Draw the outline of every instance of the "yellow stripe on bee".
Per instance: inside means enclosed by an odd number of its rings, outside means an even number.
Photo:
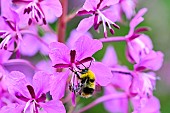
[[[83,78],[88,77],[90,79],[94,79],[95,81],[95,76],[93,72],[90,70],[88,70],[87,73],[83,74],[81,74],[80,78]]]

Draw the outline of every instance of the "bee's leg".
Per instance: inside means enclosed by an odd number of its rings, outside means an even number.
[[[75,73],[78,79],[81,79],[78,73],[76,71]]]

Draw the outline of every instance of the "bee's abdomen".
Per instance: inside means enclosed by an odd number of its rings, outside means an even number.
[[[93,94],[94,90],[93,88],[84,87],[83,90],[84,93],[87,94]]]

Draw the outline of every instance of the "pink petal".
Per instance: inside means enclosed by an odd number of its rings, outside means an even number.
[[[118,64],[117,55],[113,47],[112,46],[108,46],[106,50],[105,54],[102,60],[103,63],[111,67],[117,65]]]
[[[53,65],[61,63],[68,64],[70,63],[70,51],[68,47],[64,44],[59,42],[53,42],[49,45],[50,51],[49,56],[52,61]]]
[[[149,98],[132,98],[132,102],[134,107],[134,109],[133,113],[140,113],[138,112],[143,113],[160,113],[160,103],[158,99],[155,97],[153,96]]]
[[[82,19],[79,24],[76,30],[83,33],[87,32],[93,25],[94,21],[94,16],[90,16],[90,17]]]
[[[130,31],[129,33],[131,36],[134,31],[134,28],[145,19],[142,17],[147,11],[147,8],[144,8],[138,11],[138,12],[132,20],[131,19],[130,26]]]
[[[126,68],[128,67],[119,66],[114,67],[116,68],[112,68],[112,72],[113,76],[112,80],[112,84],[121,89],[128,92],[129,90],[129,88],[131,84],[132,80],[130,79],[132,79],[132,75],[130,74],[131,72]],[[121,80],[121,84],[120,82]]]
[[[159,52],[151,51],[146,57],[142,58],[140,62],[139,63],[135,65],[135,69],[138,70],[143,69],[147,69],[154,70],[155,71],[160,69],[163,63],[163,60],[164,56],[162,52],[158,51]]]
[[[150,50],[153,49],[153,46],[151,38],[147,35],[143,34],[142,34],[137,38],[139,39],[144,43],[146,47],[150,49]]]
[[[43,41],[47,44],[49,44],[56,41],[58,39],[56,34],[52,33],[46,33],[42,38]],[[43,55],[48,55],[49,53],[49,47],[45,46],[47,45],[41,44],[40,51]]]
[[[69,74],[70,71],[68,70],[65,72],[59,73],[55,73],[55,74],[51,76],[50,87],[50,92],[53,98],[53,99],[57,99],[57,100],[62,98],[64,96],[66,87],[66,82],[68,78]]]
[[[87,57],[91,57],[94,53],[101,49],[102,49],[102,44],[99,40],[93,39],[90,37],[86,36],[82,36],[76,41],[74,46],[76,51],[77,57],[76,59],[79,60],[81,60]]]
[[[86,0],[83,6],[83,8],[87,11],[92,11],[96,9],[97,8],[97,4],[101,1],[99,0]]]
[[[48,18],[49,15],[49,17],[55,15],[56,17],[60,17],[62,13],[62,8],[61,4],[59,0],[45,0],[41,2],[40,1],[40,5],[41,5],[46,17]]]
[[[76,106],[76,94],[73,93],[75,92],[71,92],[72,100],[73,107],[74,106]]]
[[[12,1],[8,0],[1,0],[1,15],[5,17],[9,20],[14,22],[15,23],[19,22],[20,18],[19,20],[19,14],[18,16],[17,12],[15,12],[12,8],[11,4],[9,3]]]
[[[115,6],[114,7],[111,7],[101,12],[104,14],[104,16],[113,22],[119,21],[118,20],[120,18],[119,16],[121,16],[119,15],[118,9],[115,8]],[[115,9],[117,10],[115,11]],[[114,10],[114,11],[113,11]]]
[[[72,30],[70,35],[67,41],[67,45],[69,48],[73,48],[74,46],[74,44],[80,37],[86,35],[84,36],[91,37],[92,39],[92,35],[88,32],[85,33],[79,32],[78,31],[74,29],[75,30]]]
[[[37,37],[29,35],[24,35],[22,42],[20,46],[20,50],[21,54],[28,56],[33,56],[37,53],[39,49],[39,45],[42,44],[38,41]]]
[[[16,104],[12,103],[14,104],[8,104],[10,105],[4,106],[4,107],[0,109],[0,113],[21,113],[23,111],[24,107],[25,106],[21,105],[14,103]]]
[[[61,101],[57,100],[53,100],[49,101],[45,103],[40,103],[40,105],[44,110],[45,111],[48,113],[66,113],[66,111],[64,107],[64,106]]]
[[[124,11],[127,18],[127,19],[131,19],[131,18],[135,13],[135,7],[136,5],[133,0],[124,0],[121,2],[122,10]]]
[[[51,74],[55,72],[56,70],[53,66],[51,61],[41,60],[43,61],[38,62],[36,66],[39,70],[44,71],[47,73]]]
[[[160,104],[159,100],[155,97],[154,96],[150,98],[149,99],[144,108],[142,108],[141,112],[144,113],[160,113]]]
[[[111,81],[113,77],[113,76],[110,69],[106,66],[103,64],[99,62],[94,62],[91,66],[90,68],[95,75],[96,77],[96,81],[99,85],[104,86],[108,85]]]
[[[138,63],[139,63],[140,59],[145,56],[151,51],[153,47],[151,39],[146,35],[143,34],[139,36],[139,37],[129,41],[128,43],[127,41],[127,50],[126,52],[128,60],[133,63],[133,62]]]
[[[109,100],[105,102],[104,101],[104,105],[106,109],[107,110],[111,113],[119,113],[117,112],[123,113],[127,113],[128,111],[128,99],[126,98],[122,98],[118,99],[115,99]],[[107,95],[112,94],[115,93],[113,94],[120,93],[116,91],[112,85],[109,85],[105,87],[104,94]]]
[[[17,94],[15,93],[19,93],[28,98],[32,98],[30,96],[30,92],[29,94],[27,87],[25,86],[29,85],[28,81],[26,79],[24,74],[18,71],[13,71],[8,75],[6,76],[6,80],[8,85],[8,89],[10,93],[10,94],[15,95]]]
[[[25,60],[18,59],[14,59],[12,60],[8,60],[8,62],[4,63],[3,64],[4,68],[9,72],[14,71],[19,71],[23,73],[25,75],[26,75],[27,80],[32,81],[32,78],[34,74],[36,69],[29,61]]]
[[[113,5],[118,3],[120,1],[118,0],[103,0],[100,6],[100,9],[104,8],[104,7]]]
[[[5,50],[1,49],[0,50],[0,61],[1,65],[3,62],[7,62],[10,57],[12,54],[13,53]]]
[[[17,10],[20,20],[18,24],[19,28],[24,28],[28,26],[29,16],[30,15],[24,14],[24,10],[26,6],[26,4],[22,4],[22,6],[17,9]],[[31,27],[32,29],[32,26]],[[35,29],[35,28],[34,27],[34,29]]]
[[[47,93],[49,90],[50,84],[49,86],[50,75],[42,71],[38,71],[40,72],[36,72],[33,78],[33,86],[35,90],[36,94],[37,92],[37,97],[38,97],[43,93]]]

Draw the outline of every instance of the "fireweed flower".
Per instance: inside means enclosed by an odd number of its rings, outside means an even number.
[[[0,103],[0,107],[2,107],[8,105],[12,103],[17,102],[17,98],[16,100],[8,91],[8,87],[6,79],[5,79],[7,75],[8,75],[10,71],[16,70],[20,70],[26,75],[27,75],[28,78],[32,78],[33,74],[35,70],[35,68],[28,62],[24,60],[18,59],[12,59],[14,60],[9,59],[11,56],[12,54],[13,53],[2,49],[0,51],[0,60],[1,58],[0,63],[0,99],[1,97]]]
[[[105,56],[103,57],[102,62],[103,63],[107,65],[112,70],[112,74],[113,78],[112,77],[111,83],[115,88],[116,89],[120,89],[124,91],[128,91],[131,83],[131,77],[132,79],[131,75],[128,75],[131,73],[126,66],[122,66],[118,64],[118,61],[116,53],[113,47],[112,46],[108,46],[108,48],[106,50]],[[120,82],[121,80],[121,84]]]
[[[24,74],[18,71],[12,71],[6,78],[6,79],[8,83],[8,89],[10,93],[11,94],[17,98],[20,101],[18,107],[15,108],[13,112],[15,112],[15,113],[19,110],[22,112],[26,113],[27,112],[34,112],[38,113],[42,111],[43,113],[43,111],[51,113],[51,112],[58,113],[64,113],[65,111],[65,109],[61,101],[57,100],[46,101],[46,94],[49,90],[49,85],[50,75],[49,75],[44,72],[36,72],[31,83],[26,78]],[[22,108],[22,109],[20,108],[21,106]],[[21,109],[17,109],[18,108],[19,108]]]
[[[79,69],[78,68],[80,65],[82,68],[82,64],[86,65],[87,67],[90,65],[89,61],[93,60],[92,55],[96,52],[102,48],[102,43],[99,41],[95,39],[93,39],[87,36],[81,36],[74,44],[74,45],[71,50],[65,45],[62,43],[58,42],[54,42],[50,44],[50,53],[49,55],[55,68],[69,68],[69,71],[68,69],[62,77],[61,75],[59,79],[58,77],[57,83],[65,81],[63,84],[66,84],[66,81],[70,72],[70,69],[75,71]],[[92,62],[90,69],[91,70],[94,72],[96,78],[95,80],[99,85],[103,86],[107,85],[110,81],[110,77],[111,79],[112,77],[110,70],[106,66],[99,62]],[[71,86],[73,90],[77,89],[78,84],[78,82],[79,84],[77,75],[73,73],[73,74],[70,81],[70,86]],[[62,88],[56,88],[54,85],[51,92],[53,98],[55,98],[53,95],[56,95],[57,91],[58,93],[59,91],[55,89],[59,89],[62,90],[61,94],[59,95],[64,95],[63,89],[65,88],[65,85],[63,85]],[[75,99],[74,95],[75,95],[73,92],[73,104],[75,104]],[[57,82],[56,81],[52,80],[55,82]],[[63,96],[59,96],[61,97]]]
[[[21,22],[25,21],[23,19],[19,17],[18,13],[14,11],[14,10],[9,7],[9,5],[6,5],[2,7],[3,10],[2,15],[0,18],[1,25],[0,28],[0,37],[3,39],[1,43],[0,42],[0,46],[1,50],[3,48],[6,50],[13,51],[17,51],[19,48],[23,38],[25,34],[30,35],[28,36],[33,35],[36,33],[34,33],[34,29],[31,29],[34,27],[27,28],[27,26],[26,26]],[[12,49],[8,47],[14,46],[16,43],[16,47]],[[5,7],[6,10],[4,10]],[[3,3],[4,5],[4,2]]]
[[[139,63],[142,58],[144,57],[152,51],[153,47],[152,42],[148,36],[140,33],[148,30],[148,28],[144,27],[143,28],[139,28],[135,30],[135,27],[145,19],[142,16],[146,13],[147,9],[145,8],[144,8],[140,10],[131,21],[130,24],[130,29],[128,35],[125,36],[127,44],[127,48],[126,53],[127,59],[132,63]]]
[[[134,113],[137,113],[145,110],[146,107],[146,111],[155,111],[159,112],[160,106],[159,107],[159,102],[155,97],[154,98],[152,93],[155,88],[157,78],[154,72],[143,72],[146,70],[152,70],[156,71],[157,70],[161,67],[163,60],[163,55],[161,52],[157,52],[151,51],[152,55],[150,54],[143,59],[142,58],[141,64],[138,64],[134,65],[134,70],[132,71],[129,70],[124,67],[118,65],[116,60],[105,59],[109,56],[112,58],[117,59],[116,56],[114,49],[112,47],[108,47],[106,51],[105,57],[104,57],[102,61],[111,67],[112,72],[113,76],[113,80],[111,80],[111,83],[105,87],[104,93],[105,95],[116,94],[121,94],[119,93],[124,92],[128,95],[127,96],[126,98],[112,99],[105,102],[104,103],[106,109],[110,112],[120,112],[124,113],[128,112],[128,100],[131,100],[133,105],[134,111]],[[146,104],[152,106],[152,103],[153,105],[155,101],[158,106],[157,107],[153,107],[149,110]],[[110,107],[111,102],[115,107]],[[112,63],[108,61],[113,61],[113,63]],[[156,65],[155,61],[157,61]],[[122,108],[123,105],[123,110]]]
[[[17,5],[21,5],[22,13],[27,14],[29,15],[28,20],[29,18],[28,22],[29,26],[33,21],[39,22],[40,21],[44,23],[42,24],[46,24],[48,20],[49,21],[53,21],[57,18],[55,17],[60,17],[62,13],[62,7],[59,1],[60,0],[28,0],[30,1],[26,0],[12,0],[13,3]]]
[[[126,52],[128,60],[133,63],[133,62],[138,63],[140,59],[140,57],[142,54],[146,54],[153,48],[152,43],[148,36],[147,36],[143,34],[142,35],[138,33],[145,31],[146,30],[148,30],[144,28],[140,28],[136,30],[135,31],[135,27],[145,19],[142,16],[146,13],[147,9],[145,8],[144,8],[140,10],[131,21],[130,24],[130,29],[128,35],[125,36],[126,39],[127,37],[127,50]]]
[[[110,112],[116,112],[127,113],[128,111],[128,93],[131,82],[131,78],[133,78],[129,75],[123,74],[121,74],[121,72],[126,73],[124,72],[128,73],[130,72],[126,67],[120,66],[118,63],[118,61],[116,53],[113,47],[112,46],[108,46],[106,50],[105,56],[103,57],[102,62],[109,66],[110,67],[112,71],[113,77],[110,84],[104,87],[104,96],[108,96],[113,94],[118,95],[125,92],[125,95],[127,92],[127,97],[114,99],[111,99],[104,102],[104,105],[107,111],[108,110]],[[110,106],[111,105],[113,106]]]
[[[12,45],[14,42],[17,43],[17,49],[20,44],[20,42],[22,39],[21,33],[18,26],[19,18],[16,12],[15,12],[11,10],[10,11],[12,12],[10,12],[13,17],[14,18],[8,18],[4,16],[1,16],[0,19],[1,24],[0,31],[0,35],[3,40],[2,41],[0,44],[0,48],[2,49],[3,48],[7,50],[8,48],[8,46]]]
[[[138,94],[142,96],[144,95],[145,96],[147,95],[148,96],[152,95],[152,92],[155,87],[155,82],[157,79],[154,73],[152,72],[143,72],[146,70],[152,71],[156,71],[160,69],[162,65],[163,61],[163,59],[164,55],[160,52],[151,51],[149,54],[138,63],[134,65],[134,70],[132,74],[133,76],[132,84],[131,88],[131,92],[134,94]]]
[[[108,26],[111,33],[114,34],[114,31],[111,26],[112,24],[114,27],[119,29],[119,26],[118,25],[114,23],[114,17],[112,17],[112,13],[111,9],[110,11],[108,7],[113,5],[119,2],[119,0],[96,0],[92,1],[90,0],[86,0],[84,4],[82,10],[81,8],[79,12],[78,10],[78,15],[83,15],[90,14],[91,16],[82,20],[81,21],[78,26],[77,29],[78,31],[83,32],[83,33],[88,31],[92,26],[93,25],[95,30],[98,30],[99,25],[102,24],[103,24],[104,32],[104,36],[107,37],[107,31],[106,26]],[[108,9],[105,10],[105,8],[108,8]]]

